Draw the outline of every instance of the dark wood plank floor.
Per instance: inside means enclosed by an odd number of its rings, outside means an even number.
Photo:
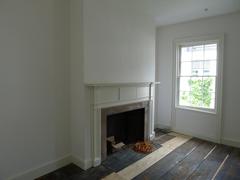
[[[180,180],[186,179],[190,180],[195,179],[206,180],[214,178],[218,180],[240,179],[240,149],[217,144],[201,140],[193,137],[192,139],[176,149],[158,162],[133,179],[140,180],[163,179],[170,180],[175,179]],[[145,156],[144,154],[137,153],[128,148],[111,155],[103,162],[101,166],[84,171],[75,165],[71,164],[67,166],[39,178],[38,180],[94,180],[100,179],[113,172],[117,172]],[[156,143],[156,147],[161,148],[159,144],[163,143],[173,138],[173,137],[160,132],[158,132],[158,136],[153,143]]]

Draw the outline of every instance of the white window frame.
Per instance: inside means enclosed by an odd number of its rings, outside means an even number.
[[[174,71],[173,75],[174,81],[173,79],[174,85],[173,83],[174,91],[174,100],[175,108],[178,109],[182,109],[196,111],[207,113],[217,114],[217,113],[221,111],[222,105],[222,89],[223,69],[223,53],[224,35],[220,34],[222,35],[215,35],[196,37],[190,38],[178,39],[174,41]],[[215,104],[215,108],[213,109],[188,106],[179,105],[179,88],[180,84],[179,79],[180,79],[178,75],[179,75],[180,55],[180,51],[182,46],[188,46],[201,45],[207,43],[216,43],[217,45],[217,60],[216,79]]]

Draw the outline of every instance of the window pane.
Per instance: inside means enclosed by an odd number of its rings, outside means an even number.
[[[202,45],[198,46],[193,46],[192,49],[192,58],[193,62],[195,60],[204,60],[204,55],[203,54],[204,50],[203,52],[204,46]]]
[[[215,76],[216,74],[216,61],[204,61],[204,67],[203,74],[206,75],[210,75]]]
[[[193,90],[201,88],[202,84],[202,82],[203,78],[201,77],[191,77],[190,83],[189,81],[191,87],[191,91],[193,91]]]
[[[190,76],[192,72],[191,69],[192,69],[192,65],[191,62],[182,62],[181,65],[181,76]]]
[[[214,103],[211,101],[213,101],[215,97],[213,96],[215,91],[215,77],[206,77],[208,78],[203,78],[202,88],[203,98],[203,107],[206,108],[210,108],[212,103]]]
[[[216,77],[204,77],[203,80],[203,91],[210,92],[215,92],[216,90],[215,91],[216,83]]]
[[[191,88],[191,92],[190,96],[191,98],[191,102],[192,106],[197,107],[202,107],[203,101],[202,102],[203,98],[202,85],[203,82],[202,77],[194,77],[196,78],[191,78],[190,83]]]
[[[209,108],[214,109],[215,105],[215,93],[208,92],[208,94],[204,96],[203,97],[203,107],[205,108]]]
[[[203,61],[192,61],[192,75],[198,76],[202,76],[203,74]]]
[[[181,77],[180,80],[180,91],[188,91],[189,93],[190,89],[190,87],[189,80],[190,82],[190,77]]]
[[[202,96],[200,96],[197,98],[196,99],[196,94],[191,93],[193,94],[190,95],[191,101],[191,106],[193,107],[202,108],[203,107],[203,103]]]
[[[209,45],[205,45],[205,60],[216,60],[217,58],[217,44],[207,44]]]
[[[181,61],[191,61],[192,57],[192,47],[185,47],[181,48]]]
[[[180,91],[179,96],[179,105],[184,106],[190,106],[191,105],[190,100],[190,92],[184,91]]]

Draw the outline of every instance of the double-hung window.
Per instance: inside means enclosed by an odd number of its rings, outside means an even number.
[[[214,112],[216,109],[217,91],[218,69],[219,45],[218,40],[213,40],[209,41],[205,41],[181,43],[176,46],[177,50],[176,63],[176,93],[177,97],[176,102],[178,107],[188,108],[209,111]]]

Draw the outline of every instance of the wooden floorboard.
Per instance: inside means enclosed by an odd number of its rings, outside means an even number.
[[[240,179],[240,149],[234,148],[230,154],[229,158],[226,161],[223,165],[222,169],[220,170],[215,179],[218,180],[235,180]]]
[[[108,156],[106,160],[102,162],[102,165],[114,171],[115,172],[117,172],[123,169],[141,159],[147,155],[147,154],[140,153],[133,151],[130,147],[129,149],[125,149],[118,152],[112,154]],[[156,148],[161,148],[161,144],[162,144],[174,138],[175,136],[165,134],[158,138],[157,138],[152,142]]]
[[[101,165],[95,168],[92,168],[79,174],[76,174],[70,177],[68,180],[100,180],[101,178],[106,176],[112,173],[113,173],[113,171]]]
[[[158,137],[153,140],[154,143],[162,144],[170,140],[176,136],[174,136],[166,134],[163,135]]]
[[[108,157],[107,158],[103,163],[102,161],[102,165],[108,168],[113,170],[115,172],[119,171],[124,168],[128,166],[142,158],[146,156],[146,154],[138,153],[134,151],[131,149],[125,149],[127,150],[122,150],[113,154]]]
[[[168,179],[172,180],[173,179],[182,180],[186,179],[191,180],[211,180],[213,177],[218,180],[240,180],[240,149],[216,144],[193,138],[177,148],[159,161],[154,164],[136,177],[134,178],[135,180]],[[143,158],[146,155],[134,152],[129,148],[124,151],[116,153],[99,166],[85,171],[81,170],[78,166],[71,164],[39,178],[37,180],[97,180],[106,177],[112,177],[116,178],[118,171]],[[159,145],[165,142],[167,142],[174,137],[165,134],[161,134],[160,138],[154,140]],[[107,176],[111,174],[113,176]],[[117,178],[121,180],[121,177]]]
[[[202,141],[198,139],[194,138],[192,139],[181,146],[179,147],[164,158],[161,160],[136,177],[133,179],[138,180],[147,179],[149,180],[154,179],[158,179],[170,170],[179,162],[185,158],[191,151],[200,145],[203,141]]]
[[[74,175],[78,175],[83,173],[85,171],[81,169],[77,166],[73,164],[70,164],[66,166],[50,173],[44,176],[38,178],[35,180],[61,180],[70,179],[68,178]]]
[[[215,148],[208,157],[205,158],[205,159],[200,165],[188,178],[189,180],[193,179],[200,180],[208,180],[212,179],[212,178],[221,164],[224,160],[227,155],[231,152],[232,148],[222,145],[216,145]]]
[[[119,172],[117,173],[126,179],[132,179],[134,178],[153,165],[164,158],[165,157],[179,147],[190,140],[193,137],[178,134],[177,136],[170,140],[162,144],[162,147],[155,151],[149,154],[145,157],[136,162],[125,168]]]
[[[155,136],[157,137],[161,136],[165,134],[167,134],[167,133],[158,128],[157,128],[153,131],[155,131]]]
[[[167,179],[165,180],[172,179],[179,179],[183,180],[187,178],[190,175],[198,168],[199,164],[203,161],[205,156],[214,148],[214,144],[213,143],[205,142],[200,145],[193,151],[183,160],[180,162],[173,168],[161,177],[161,179]]]

